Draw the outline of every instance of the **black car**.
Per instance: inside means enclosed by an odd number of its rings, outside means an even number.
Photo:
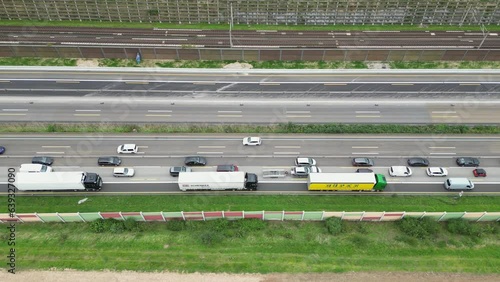
[[[374,165],[374,161],[373,160],[369,158],[365,158],[361,157],[362,158],[354,158],[352,161],[352,165],[355,166],[363,166],[370,167]]]
[[[409,158],[407,161],[408,165],[414,167],[425,167],[429,166],[429,162],[427,159],[423,158],[415,157],[417,158]]]
[[[170,175],[174,177],[178,177],[180,172],[191,172],[191,168],[183,166],[177,166],[175,167],[171,167],[170,170]]]
[[[237,171],[239,170],[237,166],[235,165],[218,165],[216,169],[217,172],[232,172]]]
[[[49,166],[53,164],[54,160],[52,157],[44,156],[36,156],[32,158],[32,163],[35,164],[40,164]]]
[[[372,169],[364,168],[360,168],[355,171],[358,173],[372,173],[373,171]]]
[[[103,166],[118,166],[121,164],[121,160],[119,157],[113,156],[109,156],[111,157],[100,157],[98,160],[98,165]]]
[[[205,166],[207,163],[206,159],[204,157],[198,156],[189,156],[185,158],[184,164],[188,166]]]
[[[480,162],[477,158],[467,157],[459,157],[461,158],[457,158],[456,161],[457,165],[463,167],[475,167],[479,166]]]

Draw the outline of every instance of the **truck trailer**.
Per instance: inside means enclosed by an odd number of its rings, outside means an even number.
[[[317,191],[383,191],[387,184],[385,176],[381,174],[369,173],[313,173],[308,175],[308,190]]]
[[[62,191],[66,190],[77,191],[100,191],[103,183],[102,179],[97,173],[79,172],[61,172],[39,173],[20,172],[16,174],[15,186],[20,191]]]
[[[257,190],[258,182],[258,178],[256,174],[250,173],[246,173],[242,171],[237,171],[235,172],[180,172],[179,174],[178,183],[180,191],[201,190]]]

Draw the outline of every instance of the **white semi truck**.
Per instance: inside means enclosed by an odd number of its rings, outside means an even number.
[[[258,178],[256,174],[239,171],[233,172],[180,172],[178,180],[179,189],[182,191],[205,190],[257,190],[258,182]]]
[[[97,173],[79,172],[60,172],[38,173],[20,172],[16,174],[16,180],[14,184],[19,191],[96,191],[100,191],[103,183],[102,179]]]

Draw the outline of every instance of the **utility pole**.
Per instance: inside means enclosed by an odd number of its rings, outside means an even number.
[[[230,3],[230,20],[229,35],[230,45],[231,49],[233,47],[232,36],[233,19],[233,16],[232,3]]]

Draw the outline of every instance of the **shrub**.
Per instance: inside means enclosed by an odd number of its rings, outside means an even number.
[[[340,218],[336,217],[330,217],[325,220],[325,224],[329,233],[333,235],[336,235],[342,232],[342,221]]]
[[[201,233],[200,237],[202,244],[207,245],[214,245],[214,244],[219,242],[222,241],[222,236],[217,232],[209,230],[202,233]]]
[[[475,236],[479,237],[483,235],[483,231],[486,231],[486,228],[482,228],[479,225],[475,224],[463,219],[451,219],[447,222],[446,227],[447,225],[447,230],[452,233],[457,234],[469,236]]]
[[[235,221],[234,222],[234,226],[238,228],[243,232],[243,234],[249,233],[253,231],[257,231],[265,229],[267,226],[267,222],[263,220],[259,219],[243,219]]]
[[[131,217],[127,218],[123,221],[124,227],[125,230],[130,231],[142,231],[144,230],[144,226],[142,222],[137,221],[133,218],[129,218]]]
[[[167,230],[174,231],[181,231],[185,229],[186,229],[186,225],[185,221],[181,220],[169,220],[171,221],[167,221],[166,226]]]
[[[230,223],[227,219],[221,218],[220,219],[210,220],[205,222],[205,225],[206,229],[218,232],[223,231],[229,228],[230,227]]]
[[[436,235],[439,229],[439,223],[429,218],[424,218],[420,219],[409,217],[405,217],[398,221],[397,224],[402,232],[409,236],[421,239],[427,238],[433,235]]]
[[[105,230],[104,223],[104,219],[96,219],[98,220],[91,221],[89,224],[90,230],[95,233],[103,233]]]

